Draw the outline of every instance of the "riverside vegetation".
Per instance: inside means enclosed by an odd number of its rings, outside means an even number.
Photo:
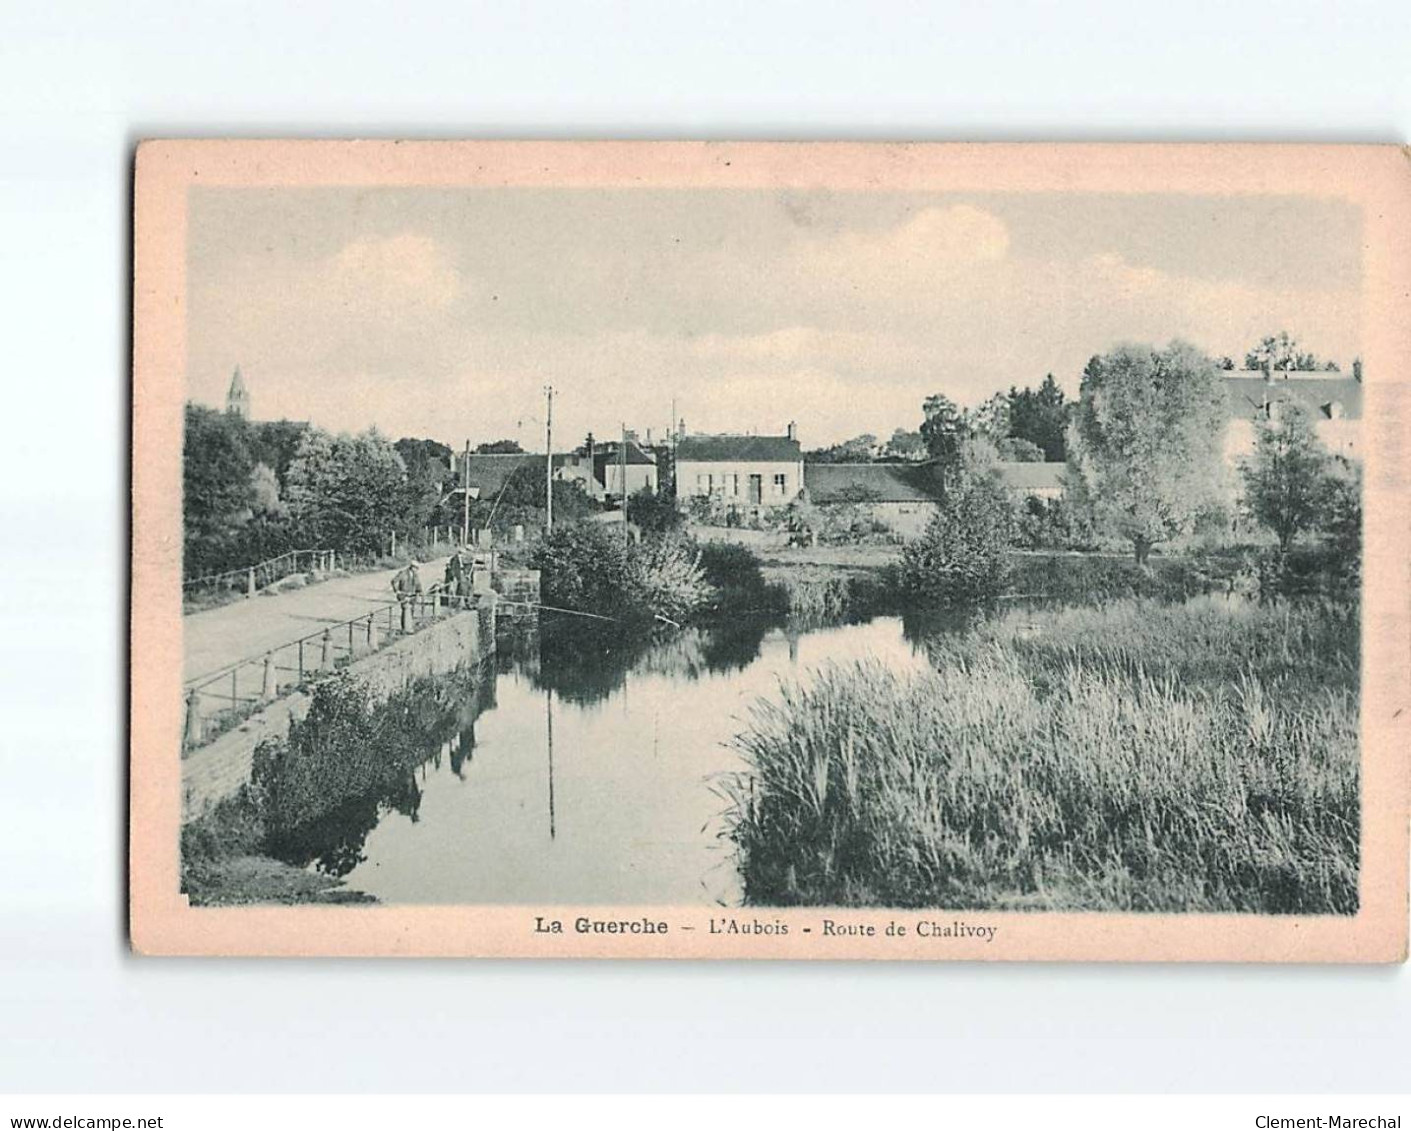
[[[811,685],[786,685],[777,700],[758,703],[739,742],[752,771],[728,782],[730,835],[738,847],[748,903],[932,906],[953,908],[1350,913],[1356,911],[1359,816],[1357,723],[1358,623],[1355,607],[1327,602],[1263,605],[1208,596],[1173,604],[1126,598],[1100,608],[1014,609],[960,634],[930,640],[934,671],[908,677],[870,662],[823,670]]]

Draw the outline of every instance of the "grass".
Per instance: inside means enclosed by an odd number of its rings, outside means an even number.
[[[1324,601],[1265,606],[1200,596],[1177,606],[1129,599],[1101,607],[1009,612],[929,645],[936,670],[907,676],[870,662],[824,668],[810,684],[786,684],[776,700],[759,703],[738,743],[752,770],[727,782],[729,834],[737,846],[748,902],[755,904],[1351,914],[1356,911],[1359,829],[1356,612]]]

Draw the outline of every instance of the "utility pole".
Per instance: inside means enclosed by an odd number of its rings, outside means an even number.
[[[546,385],[544,390],[547,398],[546,422],[546,533],[552,531],[553,515],[552,490],[553,486],[552,463],[553,450],[552,445],[552,409],[554,388],[550,385]]]
[[[460,486],[463,494],[463,519],[461,545],[465,546],[469,544],[469,527],[470,505],[469,473],[471,449],[468,437],[465,444],[465,452],[463,460]]]
[[[627,503],[628,498],[627,477],[627,431],[624,421],[622,427],[620,454],[620,485],[623,520],[624,544],[630,546],[630,534]]]

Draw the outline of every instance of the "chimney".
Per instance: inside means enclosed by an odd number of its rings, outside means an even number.
[[[652,432],[651,428],[647,428],[645,436],[646,447],[652,447]]]
[[[684,418],[683,416],[679,421],[678,428],[678,439],[686,437],[686,428]]]
[[[791,441],[797,441],[797,431],[796,422],[790,421],[787,427],[787,438]]]

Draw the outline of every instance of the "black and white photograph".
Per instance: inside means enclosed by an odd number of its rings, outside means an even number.
[[[1355,917],[1360,908],[1364,778],[1360,737],[1365,405],[1377,375],[1364,354],[1366,216],[1357,202],[1331,194],[558,184],[221,185],[195,178],[185,196],[180,545],[180,740],[179,893],[192,909],[294,905],[520,908],[531,932],[867,939],[885,929],[982,948],[1004,932],[997,913]],[[696,909],[690,923],[618,911],[639,908]]]

